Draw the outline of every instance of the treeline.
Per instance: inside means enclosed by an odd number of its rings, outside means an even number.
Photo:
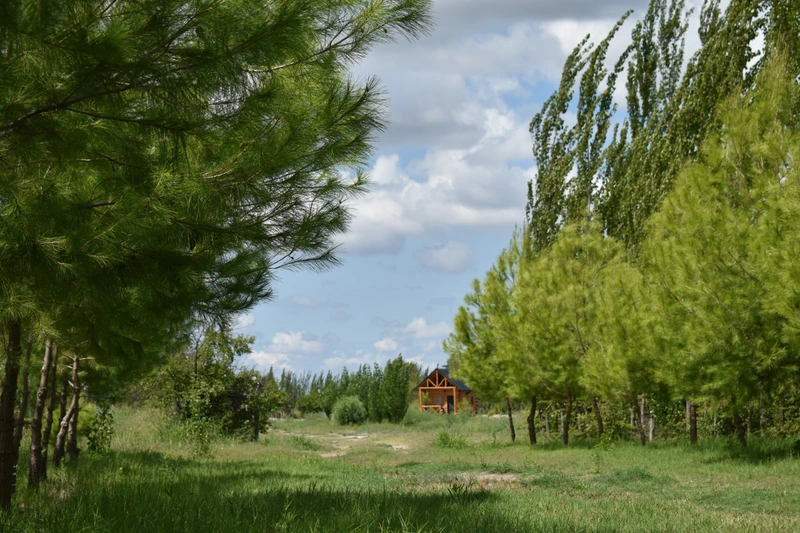
[[[618,436],[635,428],[643,444],[659,432],[663,435],[687,434],[693,444],[699,435],[736,434],[743,447],[752,431],[797,435],[800,398],[800,173],[797,163],[800,152],[800,4],[787,0],[732,0],[724,12],[717,1],[706,1],[700,14],[701,49],[685,63],[683,53],[688,14],[683,1],[653,0],[645,17],[634,26],[631,45],[608,71],[608,43],[622,29],[626,16],[597,47],[581,42],[565,63],[561,85],[530,123],[538,176],[530,185],[526,220],[483,281],[476,280],[456,318],[454,332],[445,343],[452,368],[487,400],[516,399],[530,407],[531,443],[536,441],[536,428],[557,423],[566,446],[572,429],[597,436],[614,427]],[[620,123],[613,96],[624,74],[628,115]]]
[[[57,388],[62,407],[59,429],[73,427],[81,395],[108,398],[164,361],[164,355],[183,352],[191,332],[198,328],[226,329],[237,315],[272,297],[276,272],[283,268],[326,269],[336,264],[335,241],[350,222],[349,200],[366,191],[365,171],[376,132],[382,128],[383,99],[375,79],[353,80],[349,67],[376,44],[401,36],[414,38],[429,28],[430,0],[271,2],[236,0],[223,2],[145,1],[21,0],[0,5],[0,332],[4,341],[0,425],[0,508],[11,506],[25,420],[31,416],[31,488],[41,481],[38,457],[51,445],[41,424],[45,404],[49,412]]]
[[[272,367],[265,379],[275,383],[278,390],[284,394],[286,399],[284,414],[291,414],[294,409],[302,416],[307,412],[323,412],[330,418],[336,401],[347,396],[356,396],[366,410],[368,420],[372,422],[388,421],[395,423],[402,421],[409,405],[411,389],[427,375],[415,361],[404,361],[400,354],[397,358],[390,360],[382,367],[377,363],[370,365],[364,364],[351,374],[345,367],[341,373],[335,375],[330,372],[317,374],[306,372],[296,373],[286,369],[281,370],[280,377],[276,379]]]

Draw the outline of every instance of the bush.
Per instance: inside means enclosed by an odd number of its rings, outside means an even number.
[[[438,435],[435,444],[437,447],[451,449],[463,449],[468,447],[468,444],[465,438],[455,431],[442,430]]]
[[[361,401],[355,396],[347,396],[339,399],[334,405],[332,414],[334,420],[338,425],[356,424],[360,424],[366,421],[367,417],[367,413]]]
[[[96,405],[96,412],[93,425],[90,428],[87,434],[88,450],[101,454],[105,454],[109,452],[111,448],[111,443],[114,432],[115,421],[114,420],[114,415],[109,404],[104,402]]]

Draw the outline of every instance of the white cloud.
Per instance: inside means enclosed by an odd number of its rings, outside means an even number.
[[[293,353],[318,353],[323,351],[324,347],[323,343],[315,339],[307,339],[305,333],[301,332],[279,332],[273,338],[268,351],[274,352]]]
[[[408,334],[417,339],[421,339],[442,338],[450,333],[451,330],[449,325],[445,322],[441,322],[434,324],[428,324],[424,318],[415,318],[401,330],[405,333]]]
[[[422,159],[411,162],[406,168],[401,168],[399,155],[380,156],[375,167],[378,171],[372,191],[355,202],[352,207],[355,217],[349,231],[343,238],[345,251],[353,253],[399,253],[404,247],[406,237],[420,235],[436,228],[455,226],[483,228],[504,227],[511,229],[522,221],[524,214],[526,184],[534,175],[534,169],[512,166],[503,161],[487,161],[487,152],[492,148],[497,148],[502,157],[515,151],[508,141],[518,136],[511,130],[503,139],[492,139],[494,132],[469,150],[433,150]],[[422,180],[412,178],[412,174],[421,176]]]
[[[429,269],[447,273],[461,273],[468,269],[473,263],[473,256],[472,252],[467,244],[459,242],[451,241],[443,245],[433,246],[417,251],[416,256],[423,267]]]
[[[398,350],[398,343],[390,337],[386,337],[374,343],[374,347],[383,352],[392,352]]]
[[[237,316],[234,321],[233,328],[234,330],[238,330],[245,329],[255,324],[255,317],[253,313],[248,313]]]
[[[269,367],[286,368],[290,368],[289,361],[289,355],[281,353],[272,353],[264,351],[256,351],[249,354],[245,359],[246,363],[259,367],[265,368]],[[250,366],[246,364],[243,366]]]

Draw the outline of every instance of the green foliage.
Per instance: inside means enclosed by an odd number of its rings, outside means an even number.
[[[296,435],[290,437],[291,442],[295,448],[306,451],[315,451],[320,449],[320,445],[316,442],[312,440],[307,437],[300,435]]]
[[[337,400],[333,408],[332,415],[332,419],[339,425],[361,424],[367,421],[367,413],[361,400],[356,396],[346,396]]]
[[[700,17],[701,48],[685,64],[684,45],[688,14],[684,0],[654,0],[634,28],[631,43],[611,70],[604,67],[610,40],[619,32],[627,14],[595,48],[584,38],[565,62],[561,84],[530,123],[538,178],[529,187],[526,224],[482,281],[476,280],[454,322],[454,332],[443,344],[456,370],[487,402],[538,397],[543,405],[559,404],[559,431],[575,427],[582,436],[598,434],[602,421],[587,420],[602,414],[615,437],[623,438],[636,428],[644,445],[648,431],[663,438],[687,432],[689,405],[699,406],[698,429],[701,436],[737,434],[742,446],[758,422],[759,432],[792,430],[785,405],[797,405],[800,289],[800,189],[797,166],[800,132],[800,64],[796,48],[800,31],[800,11],[796,2],[733,0],[723,11],[715,0],[705,2]],[[626,70],[627,116],[612,128],[615,111],[612,94],[622,69]],[[763,51],[755,43],[759,34],[764,36]],[[770,414],[779,402],[781,417]]]
[[[601,466],[603,455],[610,451],[613,447],[612,438],[612,434],[609,432],[605,432],[601,437],[593,449],[594,471],[595,475],[601,473]]]
[[[456,431],[452,430],[441,430],[437,435],[435,442],[436,447],[451,449],[463,449],[468,447],[469,445],[466,439]]]
[[[159,369],[148,379],[145,389],[154,402],[173,414],[178,420],[187,422],[191,439],[203,443],[212,440],[216,431],[245,438],[268,429],[268,414],[285,404],[285,397],[275,382],[253,370],[246,370],[236,367],[237,360],[249,352],[253,337],[234,336],[227,330],[208,329],[192,346],[170,358],[166,365]],[[205,449],[206,445],[201,443],[200,448]]]
[[[408,396],[410,387],[409,378],[409,364],[403,360],[402,355],[387,362],[384,372],[384,376],[382,390],[385,412],[385,417],[389,422],[398,423],[404,420],[409,408]]]
[[[115,426],[114,414],[111,407],[108,403],[101,403],[96,406],[96,412],[94,422],[89,430],[87,434],[88,451],[106,455],[111,449],[112,440]]]

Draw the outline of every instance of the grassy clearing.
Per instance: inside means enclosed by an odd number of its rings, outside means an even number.
[[[634,443],[617,443],[609,450],[597,453],[589,443],[579,441],[566,451],[555,442],[546,442],[533,449],[524,443],[508,444],[505,420],[412,415],[409,424],[338,427],[318,415],[303,421],[281,421],[259,443],[218,442],[213,460],[193,460],[179,430],[151,411],[120,411],[113,453],[103,457],[85,454],[79,462],[57,473],[36,493],[20,488],[14,512],[0,517],[0,530],[32,532],[59,531],[123,532],[162,531],[228,532],[269,531],[735,531],[800,531],[800,461],[793,455],[793,443],[753,439],[746,453],[726,441],[705,442],[694,448],[678,443],[661,443],[644,448]]]

